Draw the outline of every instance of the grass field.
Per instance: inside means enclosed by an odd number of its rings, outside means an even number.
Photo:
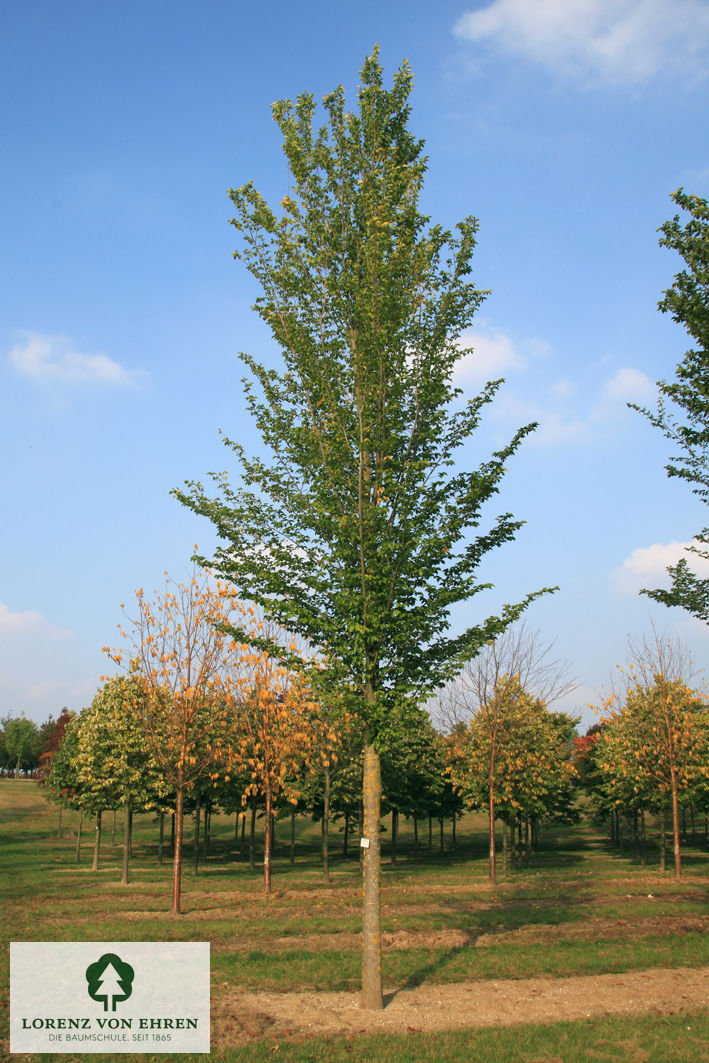
[[[187,846],[182,917],[169,916],[171,863],[157,864],[157,826],[153,816],[136,817],[131,884],[120,887],[120,832],[111,846],[111,817],[106,817],[101,869],[91,872],[92,827],[89,823],[79,864],[75,859],[76,813],[63,813],[63,838],[57,836],[58,814],[32,782],[0,781],[0,908],[4,941],[173,940],[211,941],[213,1008],[240,991],[356,990],[359,981],[360,874],[356,850],[343,859],[340,835],[332,836],[331,884],[324,886],[320,867],[318,826],[298,819],[295,865],[289,863],[290,823],[278,823],[273,897],[264,899],[260,874],[249,869],[248,857],[234,838],[234,818],[214,816],[209,856],[195,878]],[[459,823],[455,853],[447,828],[445,852],[439,853],[437,832],[430,853],[425,830],[419,858],[414,860],[411,826],[404,825],[399,842],[397,867],[390,867],[385,840],[383,874],[384,979],[387,989],[460,982],[617,974],[660,968],[709,967],[709,859],[702,836],[684,849],[684,881],[657,872],[657,853],[650,847],[646,866],[612,847],[589,825],[543,831],[541,847],[528,863],[509,872],[494,891],[488,884],[483,819],[471,816]],[[534,1063],[620,1060],[669,1062],[709,1060],[709,1010],[684,1012],[680,1001],[668,1001],[662,1015],[599,1016],[583,1021],[520,1025],[439,1033],[432,1039],[410,1029],[397,1035],[336,1035],[303,1041],[274,1034],[235,1009],[235,1041],[213,1036],[213,1058],[249,1063],[279,1055],[287,1060],[478,1061],[530,1060]],[[1,997],[5,1008],[8,997],[8,948],[4,948]],[[4,1011],[2,1035],[7,1049],[8,1015]]]

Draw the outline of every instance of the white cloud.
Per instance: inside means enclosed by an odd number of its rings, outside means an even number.
[[[8,356],[9,363],[17,372],[39,383],[51,382],[64,383],[94,383],[112,386],[133,386],[147,375],[142,371],[128,370],[103,353],[87,354],[76,351],[70,341],[63,338],[28,332],[23,342],[13,347]]]
[[[638,370],[630,368],[622,368],[604,385],[603,394],[605,400],[627,402],[645,402],[650,401],[656,397],[657,393],[656,385],[647,375]]]
[[[618,569],[611,574],[611,587],[616,594],[623,596],[635,595],[643,588],[669,587],[669,579],[666,570],[668,566],[676,564],[682,558],[686,559],[691,569],[702,578],[709,578],[709,562],[686,550],[692,543],[673,540],[668,544],[656,543],[648,547],[641,547],[634,550]]]
[[[492,326],[491,328],[470,331],[461,336],[458,342],[461,348],[474,348],[471,352],[462,357],[455,367],[453,382],[458,386],[463,387],[470,384],[479,385],[505,375],[510,370],[520,370],[524,368],[525,362],[510,337]]]
[[[40,613],[33,611],[12,612],[4,603],[0,602],[0,632],[5,637],[15,634],[22,635],[30,633],[38,634],[44,636],[63,637],[69,633],[64,629],[54,628]]]
[[[709,49],[709,6],[705,0],[493,0],[486,6],[464,13],[454,28],[456,36],[476,42],[490,41],[502,51],[523,57],[578,80],[599,80],[616,84],[641,84],[662,72],[671,71],[689,79],[703,76]]]
[[[70,630],[55,626],[40,613],[32,610],[12,611],[5,603],[0,603],[0,706],[4,706],[4,712],[24,712],[32,719],[39,722],[52,713],[56,716],[64,704],[77,711],[91,700],[104,664],[98,653],[96,662],[84,660],[76,638]]]

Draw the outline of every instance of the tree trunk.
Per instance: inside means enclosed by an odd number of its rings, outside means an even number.
[[[130,858],[134,857],[132,844],[133,832],[133,810],[130,806],[129,815],[128,835],[129,851]]]
[[[415,812],[413,817],[414,837],[414,855],[415,859],[418,859],[419,853],[419,847],[418,824]]]
[[[678,882],[681,878],[681,864],[680,841],[679,818],[678,793],[678,784],[675,769],[671,770],[671,786],[673,829],[674,857],[674,877]]]
[[[495,828],[495,800],[493,779],[491,774],[489,781],[488,795],[489,805],[489,818],[488,822],[489,836],[489,881],[494,887],[496,884],[496,851]]]
[[[250,869],[255,871],[255,841],[256,809],[255,800],[251,807],[250,831],[249,848],[249,853]]]
[[[211,821],[211,809],[206,805],[204,811],[203,830],[202,853],[202,862],[206,865],[209,844],[209,840]]]
[[[163,863],[164,841],[164,822],[165,814],[161,811],[159,814],[159,834],[158,851],[159,863],[162,867]]]
[[[129,882],[129,867],[131,846],[130,841],[131,816],[130,797],[126,795],[124,815],[124,832],[123,851],[122,870],[121,885],[127,885]]]
[[[528,862],[531,858],[531,839],[530,822],[529,818],[525,818],[525,848],[526,858]]]
[[[509,855],[508,832],[508,823],[503,819],[502,824],[503,854],[503,873],[507,875],[509,868]]]
[[[330,879],[329,868],[329,854],[328,850],[329,834],[329,813],[330,791],[330,775],[329,766],[325,766],[324,777],[323,804],[323,812],[321,824],[321,842],[323,877],[325,882],[329,883]]]
[[[343,857],[347,859],[348,853],[348,844],[349,822],[349,813],[346,809],[345,814],[344,830],[343,847]]]
[[[398,809],[392,809],[391,818],[391,863],[394,867],[397,862],[397,845],[398,823]]]
[[[457,816],[455,811],[452,818],[452,847],[454,851],[456,848],[456,830]]]
[[[644,867],[647,863],[646,852],[646,832],[645,813],[643,809],[640,814],[640,833],[641,855],[641,863]]]
[[[245,841],[246,819],[247,819],[245,809],[241,814],[241,839],[240,846],[243,851]]]
[[[660,872],[666,872],[666,813],[664,805],[663,805],[660,812]]]
[[[516,858],[516,816],[512,815],[510,819],[510,866],[513,870],[516,866],[517,861]]]
[[[195,877],[198,873],[199,853],[200,823],[200,795],[197,789],[194,817],[193,846],[193,874]]]
[[[440,853],[442,854],[444,851],[444,818],[440,817],[439,821],[440,835],[439,842],[440,840]]]
[[[638,839],[638,811],[636,807],[633,811],[631,823],[632,829],[632,846],[634,859],[637,859],[639,850]]]
[[[268,898],[271,894],[271,855],[272,833],[272,818],[271,805],[272,797],[270,787],[271,786],[267,785],[265,795],[265,814],[264,837],[264,893]]]
[[[295,809],[291,807],[291,829],[290,852],[290,866],[294,866],[295,860],[295,815],[296,817]]]
[[[102,812],[98,811],[96,814],[95,831],[95,840],[92,867],[92,871],[96,871],[99,869],[101,834],[101,824]]]
[[[82,836],[83,810],[80,810],[75,853],[76,862],[80,862],[80,856]]]
[[[430,813],[428,816],[428,849],[429,855],[432,851],[432,817]]]
[[[181,909],[181,887],[182,853],[184,817],[184,795],[183,784],[179,782],[176,793],[176,806],[173,818],[174,835],[173,880],[172,914],[179,914]]]
[[[363,863],[363,943],[362,966],[362,1007],[371,1010],[383,1010],[380,905],[380,887],[381,861],[380,846],[381,778],[380,758],[373,745],[367,740],[364,751],[363,801],[364,808]]]
[[[174,858],[175,851],[176,824],[176,812],[173,812],[171,816],[171,851]]]

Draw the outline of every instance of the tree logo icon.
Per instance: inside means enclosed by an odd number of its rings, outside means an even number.
[[[131,995],[134,976],[134,969],[115,954],[108,953],[101,956],[99,960],[89,966],[86,970],[86,975],[89,996],[96,1001],[103,1001],[105,1011],[116,1011],[116,1003],[128,999]]]

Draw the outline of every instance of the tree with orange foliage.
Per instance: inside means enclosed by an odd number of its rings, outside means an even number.
[[[233,687],[231,703],[233,707],[230,770],[246,770],[250,777],[242,798],[244,805],[250,796],[264,799],[265,806],[264,873],[264,893],[269,896],[271,891],[272,813],[279,798],[296,803],[300,796],[298,778],[318,741],[320,728],[319,707],[302,685],[294,680],[294,676],[265,653],[242,646],[240,684]]]
[[[153,602],[148,601],[142,589],[136,591],[137,611],[128,630],[118,627],[129,646],[129,652],[103,647],[112,660],[128,669],[144,686],[144,738],[167,782],[175,794],[175,840],[173,870],[172,913],[180,913],[184,799],[197,782],[210,774],[223,757],[229,703],[238,669],[234,661],[240,650],[219,627],[241,621],[246,610],[229,589],[195,569],[188,584],[176,583],[168,578],[162,596],[155,590]]]
[[[685,683],[691,672],[691,661],[679,641],[660,635],[653,629],[652,636],[630,644],[630,668],[618,672],[623,677],[616,690],[605,700],[606,724],[599,736],[596,748],[596,759],[604,779],[604,788],[608,797],[617,803],[643,802],[647,805],[659,804],[661,810],[669,805],[672,815],[675,880],[681,879],[679,808],[681,796],[709,776],[709,713],[705,699]]]

